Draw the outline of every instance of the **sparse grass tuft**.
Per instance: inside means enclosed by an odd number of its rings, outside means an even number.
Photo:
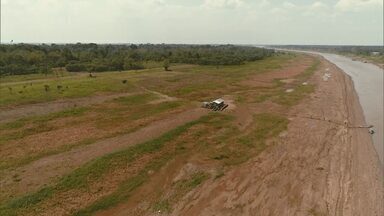
[[[297,85],[293,90],[293,92],[288,93],[283,90],[280,91],[277,96],[271,100],[279,104],[287,106],[291,106],[297,104],[300,100],[304,98],[304,96],[314,92],[315,88],[314,85]]]
[[[312,65],[308,68],[302,73],[296,76],[294,82],[287,85],[289,88],[293,89],[293,92],[286,92],[286,87],[285,89],[284,83],[279,80],[274,80],[274,85],[271,89],[267,89],[263,91],[259,92],[259,93],[255,98],[255,102],[259,103],[270,99],[272,101],[281,105],[288,106],[292,106],[297,104],[302,99],[307,95],[315,91],[315,85],[302,85],[302,81],[303,82],[309,79],[318,68],[321,62],[317,59],[315,59]]]
[[[312,216],[324,216],[327,215],[323,213],[318,211],[315,207],[313,208],[312,208],[307,212]]]
[[[209,175],[206,173],[202,172],[198,172],[194,174],[188,179],[180,180],[180,181],[176,183],[176,187],[181,190],[186,191],[188,191],[196,187],[202,183],[205,180],[209,178]]]
[[[55,125],[48,124],[48,122],[56,119],[68,117],[74,117],[82,115],[90,109],[86,107],[81,107],[79,108],[73,108],[59,112],[54,113],[42,116],[37,116],[24,118],[11,122],[3,124],[0,127],[1,130],[5,130],[20,129],[20,130],[9,133],[4,133],[0,139],[0,144],[5,143],[3,142],[24,138],[24,137],[44,132],[50,131],[56,128]],[[33,124],[33,126],[26,128],[22,128],[28,124]]]
[[[246,135],[234,135],[240,133],[234,128],[230,133],[235,139],[233,140],[229,139],[223,139],[221,143],[219,143],[220,148],[213,150],[213,155],[212,153],[211,158],[216,160],[223,161],[224,165],[236,165],[242,163],[246,161],[251,157],[263,151],[267,147],[266,140],[274,137],[286,129],[288,122],[286,118],[278,115],[267,113],[262,113],[254,116],[254,129]]]
[[[171,206],[168,200],[162,200],[160,201],[155,203],[153,207],[153,209],[155,212],[166,213],[170,213],[171,211]]]
[[[8,88],[0,88],[0,107],[4,107],[12,105],[16,105],[43,102],[66,98],[76,98],[89,96],[98,92],[121,92],[134,91],[136,87],[128,83],[122,85],[120,77],[113,73],[109,74],[101,74],[95,79],[84,77],[74,76],[74,79],[58,79],[46,80],[34,83],[26,88],[24,88],[25,84],[13,84],[8,85],[14,90],[10,93]],[[48,91],[46,86],[64,86],[66,87],[59,90],[55,88],[50,88]],[[16,93],[21,91],[23,93]]]
[[[135,105],[142,104],[146,103],[150,101],[158,98],[157,95],[148,93],[144,93],[146,94],[140,94],[124,97],[120,97],[113,100],[123,105]]]
[[[0,206],[0,215],[10,215],[8,216],[19,215],[16,209],[20,209],[27,208],[36,204],[44,200],[49,198],[53,195],[54,191],[55,190],[51,187],[46,187],[42,189],[41,189],[37,192],[27,195],[21,198],[10,201],[10,202],[3,206]]]

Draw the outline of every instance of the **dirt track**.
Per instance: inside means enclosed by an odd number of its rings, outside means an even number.
[[[8,194],[7,192],[12,191],[12,194],[18,194],[36,190],[42,186],[54,180],[93,159],[109,153],[115,152],[136,144],[151,140],[176,127],[197,119],[209,112],[206,109],[200,108],[186,111],[169,117],[169,118],[155,122],[134,132],[120,136],[100,141],[93,144],[77,148],[67,152],[46,157],[9,172],[0,179],[1,189],[1,194]],[[14,182],[12,178],[16,173],[22,180],[19,182]]]

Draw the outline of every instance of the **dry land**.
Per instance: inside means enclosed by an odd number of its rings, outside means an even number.
[[[366,124],[351,79],[333,65],[318,56],[298,54],[280,54],[266,59],[238,66],[211,66],[179,65],[171,67],[172,71],[155,68],[138,71],[99,73],[93,78],[80,74],[67,74],[62,77],[10,77],[0,83],[0,215],[315,215],[383,215],[383,182],[381,169],[367,129],[355,127]],[[230,105],[224,112],[215,112],[200,108],[200,102],[222,97]],[[326,82],[323,78],[324,73],[332,74]]]

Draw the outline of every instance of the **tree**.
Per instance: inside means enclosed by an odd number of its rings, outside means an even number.
[[[168,59],[165,59],[163,63],[163,66],[165,71],[169,71],[170,63]]]

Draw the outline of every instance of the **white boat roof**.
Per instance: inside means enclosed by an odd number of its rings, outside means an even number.
[[[220,98],[218,99],[217,99],[211,102],[218,104],[224,103],[224,100]]]

